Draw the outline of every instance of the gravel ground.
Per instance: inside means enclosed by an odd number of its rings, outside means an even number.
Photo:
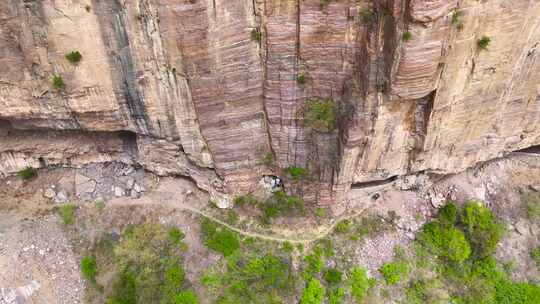
[[[21,218],[12,212],[0,211],[0,304],[24,303],[71,304],[81,303],[82,296],[84,291],[84,283],[79,270],[79,258],[75,255],[69,242],[62,231],[58,218],[53,214],[30,219]]]

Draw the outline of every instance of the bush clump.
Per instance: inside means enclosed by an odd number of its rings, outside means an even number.
[[[92,283],[96,283],[97,266],[95,257],[89,256],[85,256],[81,261],[80,263],[81,271],[83,275],[86,280]]]
[[[73,51],[65,55],[65,58],[70,62],[74,64],[78,63],[81,61],[82,57],[81,53],[78,51]]]
[[[306,82],[306,78],[304,73],[300,73],[297,77],[296,80],[299,85],[304,85]]]
[[[325,270],[323,277],[326,282],[331,285],[336,285],[342,282],[342,273],[338,270],[334,268],[330,268]]]
[[[36,175],[37,177],[37,170],[31,167],[27,167],[17,172],[17,175],[24,180],[28,180],[34,178]]]
[[[357,303],[363,303],[368,291],[373,284],[373,283],[369,278],[368,280],[367,274],[365,268],[361,267],[356,267],[351,270],[350,279],[349,283],[351,287],[351,294]]]
[[[265,201],[258,205],[262,213],[262,223],[269,224],[275,218],[279,216],[290,216],[299,214],[303,214],[304,210],[304,203],[302,199],[296,196],[292,195],[287,195],[284,191],[280,190],[275,192]]]
[[[294,181],[299,181],[308,177],[309,173],[307,169],[301,167],[295,166],[291,166],[284,169],[283,172],[286,177],[290,178]]]
[[[255,41],[260,43],[262,38],[262,34],[259,29],[260,28],[255,28],[251,30],[250,35],[252,41]]]
[[[393,262],[385,263],[379,270],[388,285],[393,285],[399,282],[407,275],[409,270],[408,266],[405,262],[401,261],[396,261],[398,262]]]
[[[479,50],[488,50],[488,47],[491,41],[491,38],[487,36],[482,36],[481,38],[477,40],[477,45]]]
[[[336,103],[331,99],[325,99],[323,100],[315,99],[309,101],[306,108],[304,118],[305,125],[317,131],[322,132],[329,132],[333,131],[336,127]]]
[[[450,202],[440,210],[437,218],[424,226],[417,239],[418,244],[435,258],[437,262],[436,270],[446,285],[455,303],[540,303],[540,286],[531,283],[515,282],[510,279],[507,273],[500,269],[494,257],[495,248],[502,236],[503,226],[496,220],[491,211],[478,201],[470,201],[461,208]],[[409,286],[408,298],[421,298],[429,295],[430,285],[426,282],[416,282]]]
[[[204,244],[209,248],[215,251],[219,252],[225,256],[229,256],[233,254],[240,246],[240,242],[237,234],[234,232],[224,227],[219,226],[213,222],[207,219],[204,219],[201,224],[202,231]]]
[[[62,77],[59,75],[54,75],[52,79],[52,83],[53,87],[57,90],[61,90],[65,88],[65,84]]]
[[[76,206],[73,204],[69,204],[69,203],[63,205],[59,207],[58,211],[61,217],[64,224],[66,225],[70,225],[74,223]]]
[[[540,246],[538,246],[532,249],[530,254],[532,259],[533,259],[536,264],[537,267],[540,268]]]
[[[402,36],[403,41],[407,42],[411,40],[412,38],[412,33],[409,31],[405,31]]]
[[[148,303],[162,303],[166,304],[185,303],[198,303],[196,296],[189,288],[189,284],[186,280],[182,256],[184,250],[179,246],[176,238],[179,234],[175,232],[172,233],[175,237],[171,237],[171,232],[161,225],[153,224],[143,224],[130,227],[126,230],[119,242],[114,248],[114,252],[117,271],[113,279],[112,290],[108,296],[107,304]]]
[[[303,292],[300,302],[300,304],[321,304],[323,303],[325,291],[323,286],[322,285],[319,280],[315,279],[311,279],[307,284],[307,285]]]

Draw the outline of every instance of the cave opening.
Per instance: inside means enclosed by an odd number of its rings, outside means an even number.
[[[351,185],[351,189],[362,189],[380,186],[393,182],[398,179],[398,178],[397,174],[396,176],[392,176],[386,179],[379,180],[375,180],[364,182],[354,183]]]

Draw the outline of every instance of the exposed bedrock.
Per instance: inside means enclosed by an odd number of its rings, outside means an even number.
[[[479,163],[540,144],[540,2],[524,0],[504,1],[389,0],[385,1],[351,0],[137,0],[133,1],[63,0],[26,1],[8,0],[0,1],[0,175],[11,174],[27,166],[81,166],[91,163],[118,161],[141,166],[160,175],[190,176],[203,190],[231,196],[252,191],[264,174],[281,176],[287,167],[305,167],[310,176],[294,186],[285,176],[285,186],[313,203],[330,204],[344,200],[351,186],[421,171],[443,174],[460,172]],[[329,99],[335,104],[336,122],[332,130],[314,130],[304,119],[309,101]],[[84,56],[79,63],[70,63],[64,55],[77,50]],[[53,76],[61,76],[66,88],[58,89],[51,84]],[[485,36],[491,39],[486,51],[478,48],[478,40]]]

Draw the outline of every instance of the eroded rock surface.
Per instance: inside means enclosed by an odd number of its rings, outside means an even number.
[[[306,167],[310,178],[286,189],[302,194],[307,201],[329,204],[343,200],[352,185],[418,172],[454,173],[507,153],[540,144],[538,125],[540,113],[540,2],[523,0],[464,1],[420,0],[386,1],[328,1],[322,6],[320,0],[241,0],[37,1],[7,0],[0,4],[0,175],[12,174],[25,167],[72,166],[115,161],[139,165],[160,175],[180,175],[192,178],[201,188],[222,199],[253,190],[263,175],[282,175],[283,169],[292,166]],[[337,129],[326,133],[310,129],[303,120],[307,100],[331,98],[336,105]],[[72,65],[64,55],[76,49],[84,56],[81,62]],[[492,39],[487,50],[480,50],[476,43],[483,35]],[[61,75],[66,87],[59,90],[52,86],[53,75]],[[402,39],[407,31],[411,39]]]

